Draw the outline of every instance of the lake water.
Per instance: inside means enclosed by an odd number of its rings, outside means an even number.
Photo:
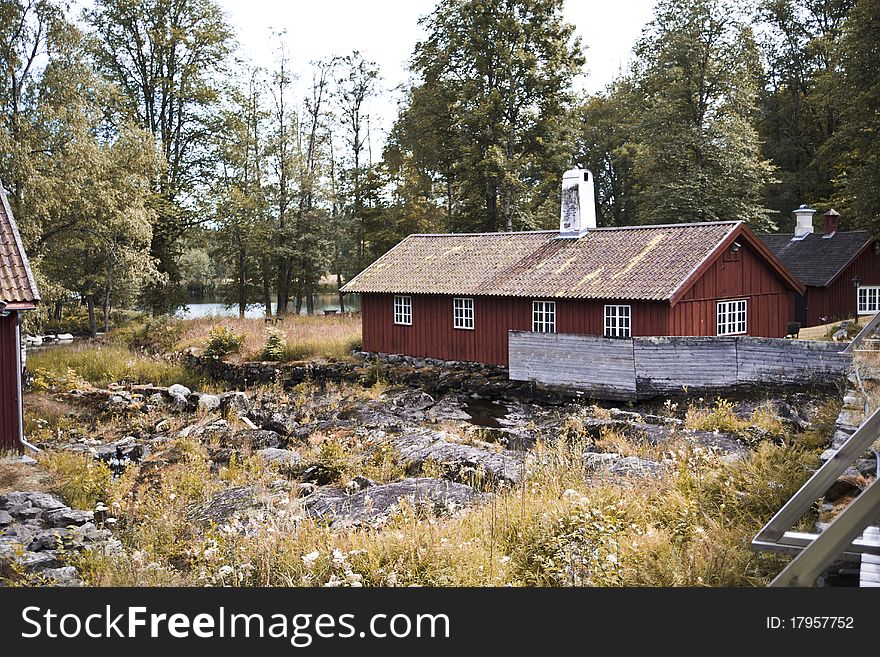
[[[209,317],[238,317],[238,305],[228,306],[222,303],[198,302],[189,304],[176,313],[177,317],[183,319],[193,319]],[[319,314],[326,310],[334,310],[339,311],[339,300],[337,294],[317,294],[315,298],[315,313]],[[345,308],[347,312],[360,311],[360,296],[350,294],[345,297]],[[246,318],[261,318],[265,316],[263,304],[249,304],[245,314]],[[305,302],[299,314],[307,315]],[[296,300],[291,300],[289,307],[292,312]],[[276,306],[273,302],[273,311]]]

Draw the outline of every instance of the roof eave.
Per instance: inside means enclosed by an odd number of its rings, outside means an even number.
[[[875,240],[869,238],[852,256],[824,285],[815,287],[828,287],[833,284],[846,269],[871,246],[872,246]]]
[[[41,297],[26,253],[24,249],[20,234],[7,198],[7,192],[0,181],[0,199],[16,244],[16,248],[22,261],[24,267],[32,297],[28,302],[39,303]]]

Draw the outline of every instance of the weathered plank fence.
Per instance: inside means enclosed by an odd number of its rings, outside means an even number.
[[[826,342],[745,337],[641,337],[629,339],[612,339],[593,336],[509,331],[509,375],[512,380],[529,381],[580,388],[597,398],[618,399],[645,399],[666,394],[679,394],[688,391],[712,392],[751,386],[832,385],[843,381],[852,357],[840,351],[840,345]]]

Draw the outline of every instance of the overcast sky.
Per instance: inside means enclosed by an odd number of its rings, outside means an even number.
[[[271,68],[277,43],[272,37],[273,31],[285,30],[287,47],[295,69],[305,71],[308,62],[358,50],[368,59],[377,62],[383,76],[381,96],[375,100],[371,109],[373,128],[386,131],[395,117],[398,95],[392,91],[407,79],[407,62],[417,41],[424,36],[417,19],[433,10],[436,0],[219,0],[236,32],[242,54],[258,66]],[[578,86],[590,91],[601,90],[626,65],[632,47],[644,25],[651,17],[655,0],[565,0],[565,17],[574,25],[586,49],[587,64]],[[383,140],[381,133],[375,135],[374,147],[378,148]]]

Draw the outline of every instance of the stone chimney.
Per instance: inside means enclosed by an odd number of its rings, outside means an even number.
[[[816,211],[804,204],[794,211],[796,218],[796,225],[793,239],[802,239],[814,232],[813,217]]]
[[[594,194],[594,182],[591,172],[581,169],[572,169],[563,174],[560,231],[560,238],[575,238],[582,237],[588,230],[596,228],[596,218]]]
[[[835,235],[839,228],[840,215],[835,209],[831,209],[823,215],[825,218],[825,231],[824,238],[830,238]]]

